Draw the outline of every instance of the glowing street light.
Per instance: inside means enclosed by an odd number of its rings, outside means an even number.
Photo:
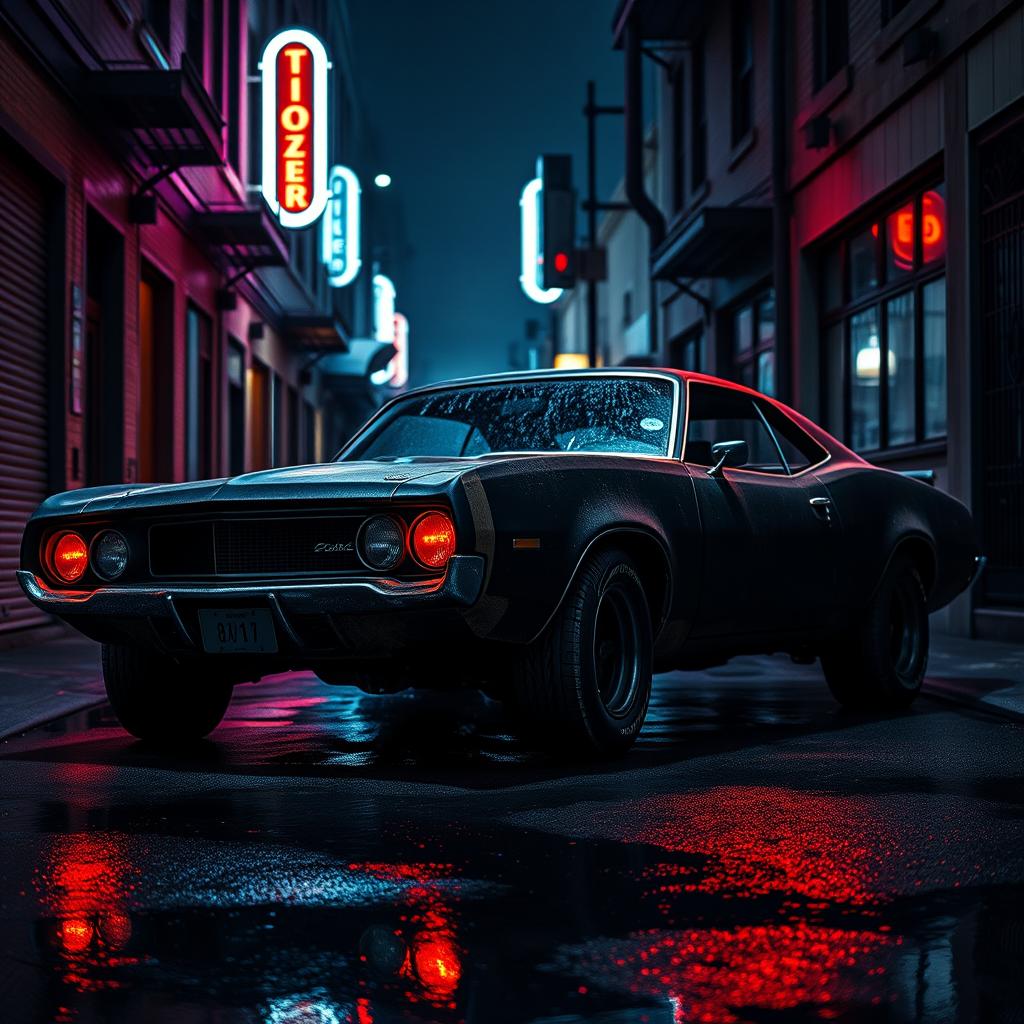
[[[392,183],[392,179],[390,175],[385,173],[380,173],[375,176],[374,183],[378,188],[384,189],[389,187]]]

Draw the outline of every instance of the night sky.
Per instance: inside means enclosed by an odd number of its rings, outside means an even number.
[[[519,286],[519,194],[541,152],[572,152],[577,189],[585,188],[585,120],[582,114],[587,78],[596,80],[598,103],[622,103],[622,56],[611,49],[611,23],[616,0],[433,0],[353,0],[350,5],[359,99],[371,126],[382,169],[392,174],[394,184],[382,200],[400,202],[409,243],[408,255],[387,269],[398,288],[397,306],[410,320],[411,384],[508,368],[508,343],[523,336],[526,318],[548,319],[549,310],[526,299]],[[599,129],[599,188],[606,197],[622,175],[622,118],[602,118]]]

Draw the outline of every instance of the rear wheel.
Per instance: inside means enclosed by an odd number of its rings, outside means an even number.
[[[929,630],[926,594],[919,574],[911,561],[903,556],[897,556],[890,565],[866,613],[822,657],[823,669],[832,694],[844,706],[857,709],[900,709],[910,705],[921,689],[928,658]]]
[[[653,641],[650,614],[641,578],[629,557],[616,549],[589,556],[576,577],[565,600],[543,637],[527,651],[517,666],[514,683],[516,705],[526,730],[552,747],[606,755],[623,752],[633,744],[644,721],[650,698],[653,668]]]
[[[103,645],[102,662],[106,693],[121,725],[136,738],[162,742],[187,742],[205,737],[220,723],[229,704],[233,687],[203,665],[182,665],[148,650],[114,645]]]

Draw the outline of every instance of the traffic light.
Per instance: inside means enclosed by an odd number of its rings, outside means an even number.
[[[576,196],[572,180],[572,158],[568,155],[542,155],[538,160],[538,176],[542,182],[539,239],[540,282],[543,288],[573,288],[576,278],[575,223]]]

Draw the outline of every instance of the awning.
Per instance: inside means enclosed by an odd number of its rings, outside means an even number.
[[[383,370],[398,352],[390,342],[363,338],[350,340],[348,352],[330,355],[323,358],[319,364],[322,373],[329,376],[357,378],[367,378],[376,371]]]
[[[650,42],[679,42],[693,39],[700,32],[706,11],[706,4],[695,0],[621,0],[613,19],[613,48],[622,48],[626,24],[631,20],[638,30],[641,39]]]
[[[87,89],[98,116],[119,130],[128,145],[142,154],[148,164],[158,167],[175,167],[217,165],[223,161],[220,115],[192,67],[187,63],[180,68],[168,70],[139,67],[118,67],[88,72]]]
[[[228,265],[249,268],[287,265],[289,258],[288,244],[276,222],[266,207],[218,211],[197,211],[193,216],[194,227],[210,246],[222,250]]]
[[[341,323],[330,314],[306,314],[286,313],[282,318],[280,324],[281,333],[286,343],[291,347],[300,351],[327,352],[347,352],[349,347],[346,333]]]
[[[671,231],[652,256],[652,276],[659,280],[672,280],[680,278],[704,278],[733,276],[743,271],[753,262],[763,258],[764,252],[771,239],[772,208],[744,206],[722,207],[703,206],[691,217]]]

